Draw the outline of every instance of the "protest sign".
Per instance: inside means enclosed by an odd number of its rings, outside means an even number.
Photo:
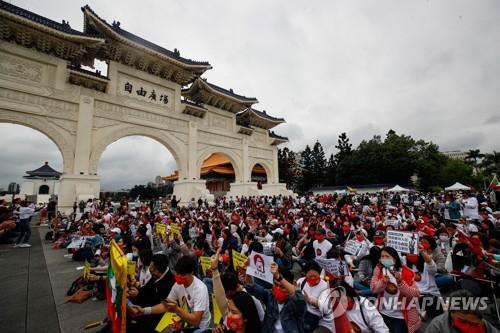
[[[272,242],[264,242],[262,243],[263,247],[263,254],[269,256],[273,256],[274,254],[274,243]]]
[[[85,243],[86,238],[84,237],[77,237],[79,238],[74,238],[71,243],[66,247],[69,249],[77,249],[82,247],[86,244]]]
[[[335,259],[327,259],[318,257],[314,260],[319,264],[320,267],[326,271],[338,276],[339,275],[339,261]]]
[[[235,271],[236,269],[237,271],[238,267],[243,267],[248,257],[238,252],[233,249],[232,251],[233,261],[233,265]]]
[[[90,265],[88,261],[85,261],[85,263],[83,267],[83,278],[86,279],[89,277],[90,273]]]
[[[418,254],[418,247],[419,237],[418,233],[399,231],[392,230],[388,230],[386,234],[386,246],[393,247],[396,251],[400,253],[411,254]]]
[[[206,277],[206,271],[209,267],[210,268],[211,263],[210,261],[210,257],[205,256],[201,256],[203,257],[200,257],[200,260],[202,268],[203,273]]]
[[[134,261],[128,261],[127,264],[127,274],[133,279],[135,279],[136,271],[136,262]]]
[[[385,220],[384,224],[387,226],[391,226],[396,229],[399,229],[399,220],[395,219],[388,219],[386,220]]]
[[[162,237],[166,235],[166,225],[159,223],[157,223],[156,226],[156,231],[157,235],[162,236]]]
[[[171,326],[171,329],[174,330],[182,329],[184,327],[184,323],[180,317],[176,314],[171,312],[166,312],[163,316],[160,321],[157,325],[155,329],[155,331],[159,332],[163,332],[167,327]],[[187,303],[185,299],[182,303],[181,308],[187,312],[190,312]]]
[[[213,293],[212,298],[213,308],[213,312],[214,324],[219,325],[222,318],[222,315],[217,302],[216,299],[215,295]]]
[[[249,265],[246,271],[247,274],[263,280],[268,282],[272,284],[273,282],[273,276],[270,270],[271,265],[273,262],[273,257],[267,256],[256,252],[252,252],[250,256]]]
[[[352,240],[348,240],[345,244],[344,251],[345,252],[352,255],[357,255],[363,244],[353,239],[350,239]]]
[[[180,225],[173,223],[170,225],[171,229],[172,235],[177,236],[175,235],[180,236],[181,236],[181,229]]]

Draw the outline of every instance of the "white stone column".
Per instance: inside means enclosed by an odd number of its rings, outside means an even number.
[[[187,175],[183,175],[188,177],[189,180],[195,180],[198,178],[197,161],[197,153],[198,149],[197,144],[197,124],[194,122],[189,122],[188,139],[188,166]],[[180,176],[179,179],[183,179]]]
[[[248,140],[247,138],[243,138],[242,143],[242,169],[243,167],[242,174],[242,180],[241,180],[243,183],[252,181],[251,180],[251,172],[249,162],[249,151]],[[239,180],[235,179],[235,183]]]
[[[77,175],[88,175],[89,171],[89,164],[91,149],[93,120],[94,98],[83,95],[80,98],[80,103],[79,107],[75,149],[75,160],[73,168],[73,173]]]
[[[273,149],[273,173],[271,183],[279,184],[279,173],[278,154],[278,150],[277,146],[274,146]],[[269,179],[268,182],[269,184]]]

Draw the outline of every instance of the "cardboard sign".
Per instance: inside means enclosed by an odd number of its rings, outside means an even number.
[[[233,249],[232,251],[233,261],[233,265],[235,272],[238,268],[239,267],[243,267],[248,257],[238,252]]]
[[[86,237],[80,237],[78,238],[74,238],[71,243],[66,247],[69,249],[77,249],[83,247],[85,244]]]
[[[274,254],[274,243],[270,242],[264,242],[263,244],[262,242],[263,248],[263,254],[267,256],[273,256]]]
[[[246,271],[247,274],[263,280],[272,284],[273,282],[273,276],[270,270],[271,266],[273,262],[273,257],[268,256],[258,253],[252,252],[250,256],[249,265]]]
[[[326,271],[331,273],[334,275],[339,276],[339,267],[341,263],[341,262],[335,259],[331,259],[319,258],[319,257],[314,260],[319,264],[320,267]]]
[[[170,225],[171,229],[172,235],[177,236],[175,235],[180,236],[181,236],[181,231],[182,233],[180,225],[173,223]]]
[[[155,225],[156,229],[156,231],[157,235],[161,236],[165,236],[166,234],[167,228],[166,230],[166,225],[159,223]]]
[[[127,264],[127,273],[130,278],[135,279],[136,275],[136,262],[134,261],[128,261]]]
[[[386,246],[394,248],[397,252],[401,253],[410,254],[414,254],[418,255],[418,249],[419,237],[418,233],[399,231],[392,230],[388,230],[386,234]]]
[[[85,261],[85,263],[83,267],[83,278],[86,279],[89,277],[90,273],[90,265],[88,261]]]
[[[213,310],[213,312],[214,324],[219,325],[222,318],[222,315],[217,302],[214,293],[212,296]]]
[[[384,224],[387,226],[391,226],[396,229],[399,229],[399,220],[395,219],[388,219],[386,220],[385,220]]]
[[[363,243],[361,243],[353,239],[350,240],[349,240],[345,243],[344,252],[345,252],[352,255],[357,255],[359,251],[363,245]]]
[[[206,271],[209,267],[210,269],[211,262],[210,257],[205,256],[201,256],[203,257],[200,257],[201,267],[202,265],[202,271],[205,276],[206,276]]]

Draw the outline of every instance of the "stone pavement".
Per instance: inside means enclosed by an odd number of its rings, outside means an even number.
[[[52,333],[95,332],[99,329],[82,330],[83,325],[101,320],[105,317],[105,302],[90,299],[81,304],[65,303],[67,291],[70,285],[82,272],[75,269],[82,264],[63,257],[67,250],[53,250],[50,243],[45,244],[44,236],[48,229],[47,227],[32,227],[31,248],[13,248],[12,244],[0,246],[0,333],[43,332]]]

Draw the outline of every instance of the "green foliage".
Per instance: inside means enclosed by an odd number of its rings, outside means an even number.
[[[141,200],[155,198],[160,197],[164,197],[168,194],[173,193],[173,187],[171,183],[166,184],[155,187],[149,185],[145,186],[146,185],[135,185],[129,192],[129,196],[132,198],[137,198],[139,195]]]

